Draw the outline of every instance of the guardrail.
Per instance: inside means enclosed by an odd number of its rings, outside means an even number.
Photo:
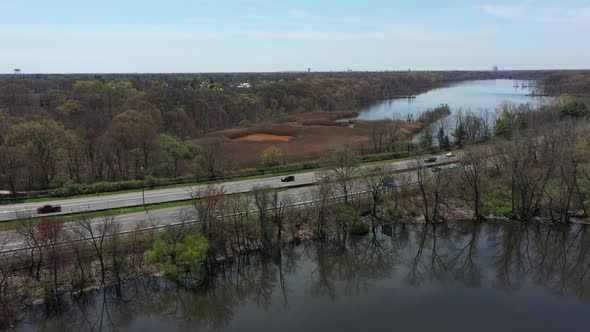
[[[268,170],[261,170],[254,172],[240,173],[232,175],[217,177],[207,177],[187,180],[162,182],[154,185],[147,184],[145,187],[151,190],[161,187],[172,185],[206,182],[213,181],[222,181],[252,176],[279,174],[318,168],[322,166],[321,162],[290,168]],[[54,189],[46,191],[32,192],[28,194],[15,197],[0,197],[0,204],[6,204],[6,202],[18,203],[18,201],[37,198],[47,198],[54,197],[51,193]],[[410,157],[410,153],[405,151],[401,153],[395,153],[380,155],[369,155],[361,156],[362,163],[371,162],[394,160]],[[442,150],[431,152],[420,150],[412,150],[419,155],[426,155],[430,153],[440,153],[447,151],[455,150],[458,148],[454,148],[447,150]],[[94,194],[108,194],[119,190],[114,191],[94,192]],[[135,187],[121,190],[130,190],[141,189],[141,187]],[[76,197],[75,196],[64,196],[58,198]]]
[[[143,233],[144,232],[155,232],[172,228],[177,227],[193,225],[199,223],[199,220],[194,219],[187,221],[162,225],[158,225],[145,227],[138,229],[128,230],[106,235],[104,236],[115,236],[120,237],[137,232]],[[21,252],[46,248],[52,245],[41,245],[40,246],[11,249],[5,250],[0,248],[0,255],[15,254]],[[90,237],[79,238],[59,241],[53,245],[62,246],[74,243],[88,242],[93,240],[100,239],[100,236],[88,236]],[[292,204],[287,206],[289,208],[301,208],[312,205],[320,201],[321,200],[310,200]],[[223,219],[230,218],[242,214],[258,213],[258,210],[249,210],[251,211],[234,214],[227,214],[219,217]],[[370,194],[370,190],[365,190],[347,194],[349,198]],[[334,196],[329,199],[332,202],[336,200],[342,200],[346,195],[340,195]],[[265,210],[265,212],[272,211],[274,210],[271,208]]]
[[[110,234],[107,236],[115,236],[119,237],[136,232],[155,232],[171,228],[191,225],[199,223],[199,220],[194,219],[187,221],[162,225],[158,225],[145,227],[138,229],[129,230],[118,232],[114,234]],[[392,171],[394,173],[405,172],[419,169],[420,168],[428,168],[436,166],[444,166],[456,163],[456,160],[434,163],[420,167],[413,167],[408,169]],[[43,246],[20,248],[6,250],[0,249],[0,255],[4,255],[14,253],[49,247],[49,245],[43,245]],[[61,246],[73,243],[86,242],[101,238],[96,236],[66,240],[58,242],[57,245]],[[301,208],[312,205],[320,201],[321,200],[310,200],[292,204],[287,206],[289,208]],[[352,193],[347,194],[349,198],[357,197],[361,197],[364,195],[368,195],[372,192],[369,190],[362,190]],[[219,217],[223,219],[230,218],[242,214],[258,213],[258,210],[249,210],[251,211],[234,214],[227,214]],[[345,196],[343,193],[329,198],[331,202],[338,200],[342,200]],[[316,185],[314,184],[300,185],[295,185],[292,187],[303,187]],[[272,211],[274,209],[270,208],[265,210],[265,212]],[[411,185],[415,183],[407,183],[407,185]],[[392,189],[390,188],[385,190],[388,191]]]

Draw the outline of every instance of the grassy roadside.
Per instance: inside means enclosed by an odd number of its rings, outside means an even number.
[[[282,176],[293,174],[298,174],[317,171],[322,168],[315,168],[303,169],[289,172],[289,171],[265,174],[237,177],[229,179],[218,180],[200,181],[163,185],[152,187],[144,187],[145,192],[157,190],[179,188],[188,187],[196,185],[203,185],[215,183],[222,183],[258,179]],[[135,193],[141,192],[141,188],[137,189],[132,189],[106,192],[100,193],[84,194],[66,197],[52,197],[31,198],[19,200],[15,203],[5,202],[0,203],[1,205],[44,202],[56,200],[65,200],[82,198],[95,197],[109,196],[118,194]]]
[[[123,207],[90,212],[87,215],[92,219],[144,212],[144,207],[140,206]],[[147,204],[145,207],[148,211],[152,211],[170,208],[189,206],[191,205],[191,200],[176,201],[159,203]],[[265,178],[290,174],[298,174],[317,171],[322,168],[315,168],[313,169],[302,170],[295,172],[284,172],[284,174],[261,175],[239,178],[239,180],[255,179],[260,178]],[[68,214],[64,215],[43,217],[41,216],[38,218],[39,222],[45,218],[65,223],[75,221],[79,214]],[[398,162],[412,160],[415,156],[405,157],[392,160],[385,160],[366,162],[362,163],[361,166],[366,166],[390,163],[393,161]],[[14,221],[0,222],[0,231],[5,231],[14,230],[18,223]],[[206,181],[208,182],[199,182],[195,184],[221,183],[228,181]],[[106,194],[101,195],[82,195],[71,198],[87,197],[106,196]],[[439,156],[444,155],[446,151],[442,152],[427,155]],[[178,185],[170,186],[170,188],[187,186],[191,184]],[[277,188],[278,191],[286,190],[289,188]],[[129,190],[123,192],[137,192],[137,190]],[[159,187],[151,190],[162,189],[166,188]],[[454,150],[455,153],[461,150]],[[229,181],[237,181],[237,179]],[[113,194],[112,192],[107,194]]]
[[[146,187],[144,191],[149,191],[187,187],[197,185],[204,185],[214,183],[222,183],[249,180],[269,178],[294,174],[299,174],[313,172],[321,170],[321,166],[316,168],[300,169],[300,170],[271,173],[247,176],[242,176],[228,179],[218,180],[201,181],[164,185],[153,187]],[[0,202],[0,205],[18,204],[25,203],[38,203],[56,200],[65,200],[81,198],[109,196],[111,195],[141,192],[141,189],[130,189],[126,190],[123,190],[100,193],[85,194],[66,197],[52,197],[31,198],[19,200],[15,203],[11,202]],[[364,162],[360,165],[373,165],[405,161],[410,160],[415,158],[415,156],[409,156],[392,159]],[[429,155],[442,155],[446,153],[446,151],[442,151],[442,152],[422,154],[417,157]],[[461,150],[453,150],[457,152]]]
[[[146,204],[145,210],[143,206],[136,206],[116,208],[89,212],[85,215],[92,219],[96,219],[106,217],[111,217],[125,215],[127,214],[140,213],[147,211],[154,211],[179,207],[190,207],[192,204],[192,200],[184,200],[158,203]],[[40,222],[45,219],[65,223],[76,221],[80,214],[78,213],[71,213],[73,214],[68,214],[53,216],[41,216],[36,217],[37,221]],[[18,223],[15,219],[10,221],[0,222],[0,232],[4,231],[8,231],[16,229]],[[279,191],[287,190],[290,188],[277,188],[274,190]],[[227,194],[227,196],[240,195],[240,193],[236,194]]]
[[[143,206],[135,206],[131,207],[127,207],[96,211],[87,213],[88,216],[93,219],[105,217],[117,216],[127,214],[144,212],[145,211]],[[191,205],[191,200],[183,200],[181,201],[165,202],[163,203],[147,204],[145,208],[149,211],[152,211],[170,208],[189,206]],[[66,214],[68,215],[49,216],[45,217],[39,216],[38,220],[48,219],[64,223],[71,222],[78,218],[79,214]],[[0,222],[0,231],[5,231],[14,230],[17,225],[17,221]]]

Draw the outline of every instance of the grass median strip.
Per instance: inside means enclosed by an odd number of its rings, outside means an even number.
[[[146,208],[149,211],[154,211],[171,208],[180,207],[188,207],[192,205],[192,199],[184,200],[150,204],[146,204],[145,209],[142,205],[136,206],[110,209],[88,212],[87,215],[92,219],[115,216],[127,215],[128,214],[145,212]],[[38,215],[37,218],[40,223],[43,219],[48,219],[64,223],[75,221],[80,214],[78,213],[72,213],[74,214],[69,214],[53,216],[48,216]],[[0,231],[8,231],[16,229],[18,225],[18,220],[11,220],[13,221],[0,222]],[[309,186],[307,185],[295,185],[290,187],[276,188],[277,191],[281,191],[304,186]],[[226,196],[240,195],[240,193],[236,194],[227,194]]]
[[[131,207],[127,207],[96,211],[88,212],[87,215],[93,219],[127,214],[144,212],[145,210],[143,206],[135,206]],[[152,211],[177,207],[190,206],[192,202],[191,200],[184,200],[180,201],[151,204],[146,205],[147,211]],[[75,221],[80,214],[67,214],[69,215],[49,216],[45,216],[40,215],[37,219],[41,221],[44,219],[48,219],[65,223]],[[7,231],[16,229],[18,225],[18,221],[14,220],[0,223],[0,231]]]
[[[246,176],[220,180],[199,181],[166,185],[151,187],[146,187],[143,189],[147,192],[150,191],[167,189],[180,188],[201,185],[225,183],[230,182],[250,180],[277,177],[294,174],[298,174],[318,171],[322,168],[310,168],[308,169],[304,169],[293,171],[288,171],[277,173]],[[66,197],[49,197],[31,198],[19,200],[16,202],[2,202],[0,205],[5,205],[12,204],[44,202],[56,200],[63,200],[83,198],[108,196],[120,194],[133,193],[141,192],[141,188],[137,189],[131,189],[98,193],[84,194]]]
[[[244,176],[226,179],[198,181],[193,182],[164,185],[152,187],[145,187],[145,191],[150,191],[168,189],[187,187],[198,185],[204,185],[214,183],[223,183],[259,179],[284,176],[286,175],[307,173],[322,170],[321,166],[320,167],[312,168],[272,173]],[[57,197],[53,196],[49,197],[31,198],[19,200],[15,202],[0,202],[1,205],[44,202],[56,200],[64,200],[82,198],[107,196],[119,194],[134,193],[141,192],[141,188],[135,188],[126,190],[112,191],[108,192],[83,194],[66,197]],[[364,162],[360,165],[374,165],[412,160],[416,157],[420,157],[428,155],[443,155],[448,151],[442,151],[437,153],[427,154],[422,154],[418,156],[411,156],[373,161]],[[453,150],[457,152],[461,150]]]

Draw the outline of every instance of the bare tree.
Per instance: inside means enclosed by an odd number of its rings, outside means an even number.
[[[113,217],[105,217],[95,220],[90,218],[90,216],[86,213],[81,213],[75,222],[75,224],[72,230],[78,240],[88,243],[92,247],[97,259],[99,260],[101,271],[101,285],[105,285],[106,279],[107,264],[106,259],[106,242],[116,229],[115,224],[118,221]]]
[[[225,201],[225,191],[223,186],[215,184],[210,184],[204,187],[190,188],[189,190],[197,220],[202,224],[203,232],[207,237],[211,248],[216,248],[213,237],[213,231],[214,223],[220,219],[223,213]]]
[[[13,256],[5,254],[0,254],[0,328],[5,328],[12,327],[14,322],[18,319],[22,309],[25,307],[28,293],[22,283],[22,280],[19,281],[15,276],[15,267],[13,263]],[[8,233],[0,234],[0,252],[4,252],[9,239]]]
[[[121,250],[120,236],[121,230],[121,224],[117,223],[114,223],[110,232],[109,231],[108,247],[108,251],[110,251],[112,271],[113,278],[114,278],[116,293],[118,297],[122,297],[122,289],[121,291],[122,279],[121,274],[124,267],[125,257]]]
[[[218,155],[221,148],[221,142],[218,138],[214,138],[214,139],[210,141],[203,145],[203,161],[210,177],[213,178],[219,175],[220,168]]]
[[[257,209],[259,218],[259,224],[261,235],[262,243],[265,248],[269,248],[271,244],[270,231],[269,212],[272,202],[273,193],[273,189],[269,186],[259,187],[258,186],[253,188],[251,192],[253,199],[255,205]]]
[[[43,263],[43,252],[41,247],[42,243],[36,228],[38,221],[34,216],[31,211],[20,211],[16,213],[16,233],[22,238],[29,253],[30,262],[29,269],[30,274],[38,280],[40,279],[40,270]]]
[[[277,240],[280,246],[282,242],[283,223],[284,223],[286,209],[290,204],[288,199],[280,199],[278,191],[274,191],[273,194],[272,204],[271,202],[273,213],[273,221],[277,228]]]
[[[316,206],[317,214],[316,231],[316,235],[322,240],[325,236],[325,230],[329,212],[329,202],[332,197],[334,193],[333,186],[330,182],[326,180],[321,180],[318,184],[314,189],[313,193],[314,199],[314,205]]]
[[[541,201],[548,181],[556,166],[556,144],[555,135],[548,133],[544,135],[534,135],[529,133],[529,135],[522,135],[514,138],[513,140],[502,145],[503,149],[502,152],[506,159],[506,165],[509,165],[512,191],[512,208],[513,214],[521,220],[528,220],[539,210]]]
[[[416,180],[420,192],[422,213],[427,223],[440,221],[441,203],[443,202],[444,194],[451,182],[452,178],[446,169],[440,169],[436,172],[424,166],[423,162],[418,157],[415,159],[416,175]]]
[[[348,200],[349,194],[352,189],[353,182],[352,181],[357,174],[358,170],[359,159],[358,154],[349,147],[345,147],[334,152],[331,158],[329,169],[335,180],[335,181],[342,191],[344,196],[345,203],[348,204]]]
[[[554,197],[546,190],[550,199],[550,204],[549,209],[552,220],[558,220],[563,223],[570,222],[570,209],[574,192],[578,189],[579,165],[584,157],[584,154],[578,154],[577,148],[581,138],[587,131],[580,126],[570,122],[559,125],[555,132],[556,137],[556,141],[560,142],[555,158],[557,162],[556,170],[558,180],[557,191],[557,208],[558,218],[553,216],[553,206]]]
[[[401,128],[403,123],[399,118],[393,118],[389,123],[388,129],[387,144],[387,150],[392,152],[396,150],[401,140],[405,139],[406,135],[401,132]]]
[[[463,153],[458,161],[461,175],[461,179],[468,189],[469,194],[465,195],[468,201],[471,197],[474,216],[477,220],[482,218],[481,211],[482,179],[487,167],[489,153],[484,147],[479,149],[470,149]]]
[[[53,289],[52,294],[46,294],[48,300],[54,303],[59,303],[59,272],[65,259],[64,248],[60,246],[60,242],[63,240],[64,228],[63,224],[58,222],[48,220],[44,220],[36,226],[37,237],[40,243],[47,258],[49,268],[53,283]]]
[[[387,121],[373,121],[369,123],[369,133],[370,137],[373,147],[373,153],[379,153],[383,152],[383,151],[386,146],[388,142],[388,125]]]
[[[386,167],[375,166],[364,168],[361,172],[361,176],[362,182],[366,190],[370,193],[372,200],[371,217],[374,228],[375,225],[375,220],[381,218],[381,209],[383,205],[384,196],[386,192],[386,186],[389,179],[391,171]]]
[[[401,199],[411,196],[411,192],[410,186],[414,178],[413,173],[411,172],[399,172],[393,174],[385,179],[387,187],[391,194],[391,197],[393,201],[393,209],[392,214],[394,218],[400,218],[402,215],[402,209],[399,204],[403,203]]]
[[[248,246],[246,240],[245,224],[249,218],[250,208],[251,200],[250,202],[249,196],[243,195],[234,195],[229,197],[228,202],[230,217],[233,221],[235,235],[236,239],[235,243],[238,248],[246,249]]]

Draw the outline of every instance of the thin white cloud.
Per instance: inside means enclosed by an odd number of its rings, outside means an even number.
[[[590,25],[590,7],[586,8],[580,8],[576,11],[573,19],[575,24],[582,25]]]
[[[115,24],[117,25],[86,25],[73,27],[68,25],[31,25],[9,24],[0,24],[0,35],[10,35],[16,32],[22,36],[38,38],[86,38],[116,40],[149,40],[153,39],[172,40],[180,40],[199,39],[216,38],[224,32],[210,31],[205,31],[197,29],[185,28],[174,28],[163,26],[141,25]]]
[[[393,27],[391,30],[392,37],[396,40],[415,44],[417,43],[426,45],[443,44],[464,43],[467,41],[473,41],[486,39],[496,34],[498,30],[494,28],[484,28],[468,30],[462,29],[452,29],[425,27],[412,27],[405,26],[401,27]]]
[[[372,39],[370,40],[384,39],[384,34],[380,32],[362,32],[356,33],[337,32],[306,29],[278,30],[251,29],[249,30],[241,30],[234,32],[238,35],[248,37],[264,38],[285,39],[313,40],[326,41],[339,41],[362,40]]]
[[[506,5],[504,4],[486,4],[475,7],[485,13],[494,17],[506,20],[521,22],[556,23],[567,24],[573,24],[583,26],[590,26],[590,7],[571,7],[569,8],[565,5],[557,7],[555,6],[547,6],[539,5],[537,1],[528,0],[515,4]]]
[[[524,5],[501,5],[488,4],[477,7],[484,12],[490,15],[500,18],[510,20],[523,20],[527,18],[526,9]]]
[[[313,16],[309,13],[305,11],[301,10],[292,10],[290,11],[289,11],[287,16],[290,18],[295,19],[303,19],[312,17]]]

